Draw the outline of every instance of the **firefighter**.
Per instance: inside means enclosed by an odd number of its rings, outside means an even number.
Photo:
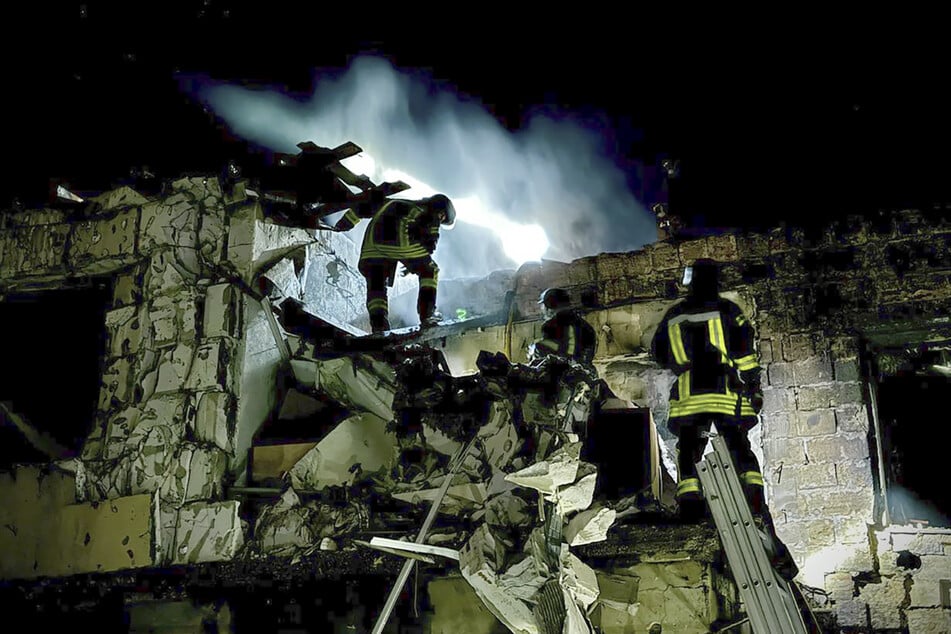
[[[764,512],[763,476],[751,448],[747,432],[759,422],[757,416],[763,400],[760,384],[761,369],[754,346],[754,331],[749,321],[736,304],[719,296],[718,263],[708,259],[700,259],[685,269],[683,282],[688,288],[687,298],[670,308],[659,325],[652,343],[652,354],[660,365],[673,371],[678,376],[670,391],[668,427],[678,439],[678,475],[677,498],[681,514],[685,519],[694,520],[702,517],[705,508],[696,466],[703,454],[712,423],[727,444],[754,514]]]
[[[406,273],[416,274],[419,278],[417,309],[421,326],[426,327],[438,323],[440,317],[436,310],[436,296],[439,268],[432,258],[438,242],[441,227],[448,230],[454,227],[456,212],[450,199],[442,193],[417,201],[397,199],[386,200],[371,213],[358,212],[351,209],[335,224],[335,230],[342,231],[350,230],[362,217],[371,216],[363,241],[358,269],[366,280],[367,288],[366,304],[373,334],[390,330],[387,290],[393,284],[398,262],[402,262]]]
[[[542,338],[534,343],[529,352],[531,360],[539,359],[549,354],[568,357],[586,365],[590,365],[594,357],[597,340],[593,327],[575,310],[570,307],[570,296],[566,290],[559,288],[548,288],[540,294],[538,304],[542,306],[542,310],[545,321],[542,327]]]

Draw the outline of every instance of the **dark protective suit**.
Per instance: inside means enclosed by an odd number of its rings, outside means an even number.
[[[366,304],[373,332],[389,331],[387,288],[393,284],[398,262],[402,262],[408,272],[418,275],[420,285],[417,303],[417,309],[421,323],[432,317],[435,312],[439,268],[431,257],[438,243],[440,228],[440,217],[426,206],[410,200],[388,200],[373,212],[363,240],[358,268],[367,281],[367,295]],[[349,230],[361,219],[361,214],[349,209],[334,227],[338,230]]]
[[[678,376],[670,391],[668,427],[678,438],[678,500],[702,498],[695,464],[702,458],[707,439],[704,435],[714,423],[729,448],[755,514],[763,504],[763,480],[759,464],[751,449],[747,433],[758,421],[756,416],[761,402],[760,379],[761,370],[754,347],[754,332],[748,320],[736,304],[719,296],[714,280],[698,280],[687,299],[670,308],[659,325],[652,343],[652,354],[660,365],[673,371]]]
[[[551,354],[568,357],[584,364],[591,364],[595,355],[597,339],[594,329],[582,316],[579,312],[573,309],[562,309],[549,319],[545,321],[542,327],[542,339],[535,342],[536,354],[542,355]]]

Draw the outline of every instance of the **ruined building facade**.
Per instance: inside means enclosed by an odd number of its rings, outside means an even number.
[[[269,301],[292,297],[342,331],[358,332],[365,310],[363,280],[356,270],[357,246],[349,236],[270,224],[240,183],[224,192],[216,177],[175,180],[159,198],[146,198],[128,187],[106,192],[81,209],[39,209],[5,215],[0,222],[0,310],[11,297],[56,292],[85,279],[106,279],[112,292],[102,324],[106,334],[98,402],[76,456],[8,468],[0,477],[1,577],[21,581],[94,573],[232,561],[249,537],[231,488],[248,485],[253,442],[280,403],[275,388],[280,360],[301,350],[300,339],[286,334],[269,311]],[[684,241],[668,239],[633,252],[603,254],[566,263],[546,262],[523,266],[488,313],[430,335],[428,343],[443,351],[457,377],[473,372],[478,351],[503,352],[513,361],[523,361],[541,326],[537,299],[542,288],[561,286],[586,303],[586,315],[599,334],[597,369],[618,396],[651,410],[669,470],[674,442],[665,430],[665,404],[671,377],[654,366],[646,352],[657,321],[684,290],[678,285],[684,265],[701,256],[724,262],[723,294],[739,303],[756,327],[766,403],[754,435],[778,532],[802,568],[801,581],[816,590],[814,600],[841,627],[862,631],[951,632],[951,527],[901,503],[900,475],[933,458],[921,446],[899,439],[909,424],[883,420],[901,398],[883,390],[886,378],[941,364],[913,365],[951,337],[951,225],[942,213],[906,212],[834,222],[819,232],[780,227],[767,234],[734,233]],[[920,425],[938,443],[949,438],[940,412]],[[11,406],[5,418],[26,420]],[[643,592],[658,582],[640,577]]]

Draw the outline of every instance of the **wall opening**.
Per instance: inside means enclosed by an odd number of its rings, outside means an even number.
[[[49,461],[52,457],[42,451],[17,422],[26,421],[45,445],[63,450],[64,457],[77,454],[92,428],[100,392],[102,365],[105,349],[105,314],[112,300],[112,285],[109,279],[95,279],[76,288],[10,293],[0,299],[0,357],[3,369],[0,385],[1,421],[0,466],[8,467],[16,463]]]
[[[930,526],[951,526],[951,492],[948,488],[944,453],[951,444],[951,340],[880,350],[876,356],[877,402],[889,517],[891,524],[908,524],[925,521]]]

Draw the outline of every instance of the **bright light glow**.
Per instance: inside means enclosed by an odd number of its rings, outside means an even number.
[[[374,178],[377,168],[376,162],[372,157],[365,153],[361,153],[342,160],[339,163],[357,175],[363,175]]]
[[[845,562],[858,553],[859,547],[853,545],[836,544],[823,548],[807,556],[804,563],[800,568],[800,572],[797,578],[801,582],[814,587],[825,588],[825,574],[840,570]]]
[[[477,196],[459,197],[451,197],[457,212],[457,221],[485,227],[493,231],[499,237],[505,254],[519,266],[528,261],[540,261],[550,244],[544,229],[536,224],[527,225],[514,222],[500,212],[487,208]],[[399,170],[384,169],[382,174],[384,181],[393,181],[400,180],[410,185],[410,189],[400,192],[395,198],[415,199],[434,195],[439,191],[423,182]]]

